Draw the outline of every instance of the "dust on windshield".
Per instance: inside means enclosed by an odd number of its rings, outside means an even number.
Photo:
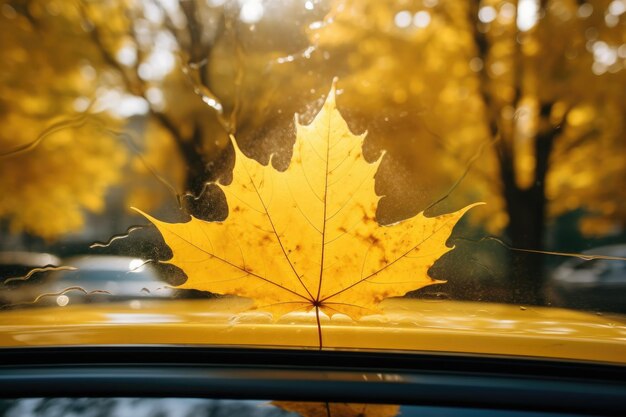
[[[599,313],[626,313],[626,1],[591,1],[311,0],[187,0],[109,1],[7,0],[0,5],[0,121],[0,302],[3,310],[40,307],[68,308],[76,304],[152,300],[247,297],[255,308],[274,316],[308,311],[316,321],[322,346],[321,321],[334,315],[356,320],[379,313],[379,302],[388,298],[505,303],[524,310],[538,306],[577,309]]]

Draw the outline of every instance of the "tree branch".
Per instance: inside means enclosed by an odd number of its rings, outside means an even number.
[[[91,26],[90,36],[97,48],[104,62],[119,74],[127,90],[132,94],[143,97],[149,105],[149,112],[162,126],[172,137],[182,151],[181,147],[185,142],[179,130],[171,119],[164,113],[157,111],[151,106],[149,101],[146,96],[146,88],[145,84],[137,74],[132,80],[128,72],[117,60],[104,44],[101,33],[98,27],[89,17],[85,4],[79,1],[81,17]]]

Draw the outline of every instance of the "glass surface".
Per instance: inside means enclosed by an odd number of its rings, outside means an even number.
[[[515,328],[499,304],[533,315],[533,332],[559,337],[573,332],[550,318],[555,306],[591,313],[575,319],[614,342],[624,344],[626,295],[626,3],[622,0],[481,0],[122,0],[118,1],[2,0],[0,12],[0,320],[15,310],[33,311],[45,307],[76,313],[67,323],[94,320],[79,304],[101,305],[113,317],[144,318],[120,312],[113,300],[140,312],[149,297],[173,301],[169,312],[190,308],[182,299],[219,300],[230,315],[223,320],[229,326],[250,322],[249,306],[272,323],[287,314],[297,326],[318,326],[320,348],[324,323],[360,322],[394,327],[380,315],[377,302],[394,296],[421,301],[411,309],[414,328],[430,313],[424,302],[445,303],[446,319],[432,319],[438,329],[472,327],[463,320],[485,314],[489,329]],[[230,296],[248,298],[247,307],[229,305]],[[45,326],[45,312],[32,322]],[[450,318],[450,311],[462,311],[460,319]]]
[[[197,417],[205,416],[218,417],[307,417],[311,416],[330,417],[393,417],[397,415],[408,417],[473,417],[477,416],[494,417],[542,417],[546,416],[559,417],[574,416],[570,414],[462,408],[430,407],[426,406],[404,406],[372,404],[271,402],[267,401],[169,398],[158,399],[153,398],[27,398],[12,400],[0,400],[0,417],[58,417],[62,416],[87,417]],[[291,411],[295,408],[302,412]]]

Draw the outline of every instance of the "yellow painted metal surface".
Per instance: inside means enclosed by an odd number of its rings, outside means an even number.
[[[385,302],[385,314],[365,317],[357,322],[340,316],[322,320],[323,344],[325,348],[441,352],[538,357],[621,363],[626,363],[626,318],[622,316],[606,316],[554,308],[525,307],[484,303],[396,299]],[[306,314],[290,314],[273,323],[270,314],[247,310],[247,301],[207,300],[172,300],[168,301],[138,301],[116,304],[85,305],[51,308],[35,308],[0,312],[0,347],[148,344],[222,345],[235,346],[318,348],[318,335],[314,316]]]

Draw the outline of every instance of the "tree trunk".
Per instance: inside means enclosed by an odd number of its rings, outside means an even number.
[[[510,302],[525,304],[543,304],[543,288],[545,281],[543,265],[544,259],[543,254],[526,252],[514,249],[523,249],[537,251],[544,250],[544,242],[546,227],[546,207],[547,203],[545,183],[549,167],[549,161],[555,140],[561,132],[561,125],[557,125],[544,132],[539,132],[535,138],[534,152],[535,156],[535,162],[534,182],[530,187],[523,189],[516,184],[513,158],[501,158],[501,176],[503,180],[505,201],[509,219],[507,234],[513,247],[510,272],[511,282]],[[543,122],[548,123],[552,109],[553,103],[548,103],[541,106],[539,117]]]
[[[512,247],[521,249],[542,250],[545,231],[545,196],[534,187],[530,189],[524,190],[517,188],[505,191],[509,223],[507,233]],[[509,302],[524,304],[541,304],[543,300],[542,289],[545,280],[543,272],[543,256],[539,254],[513,250],[511,254],[510,277],[510,290]]]

